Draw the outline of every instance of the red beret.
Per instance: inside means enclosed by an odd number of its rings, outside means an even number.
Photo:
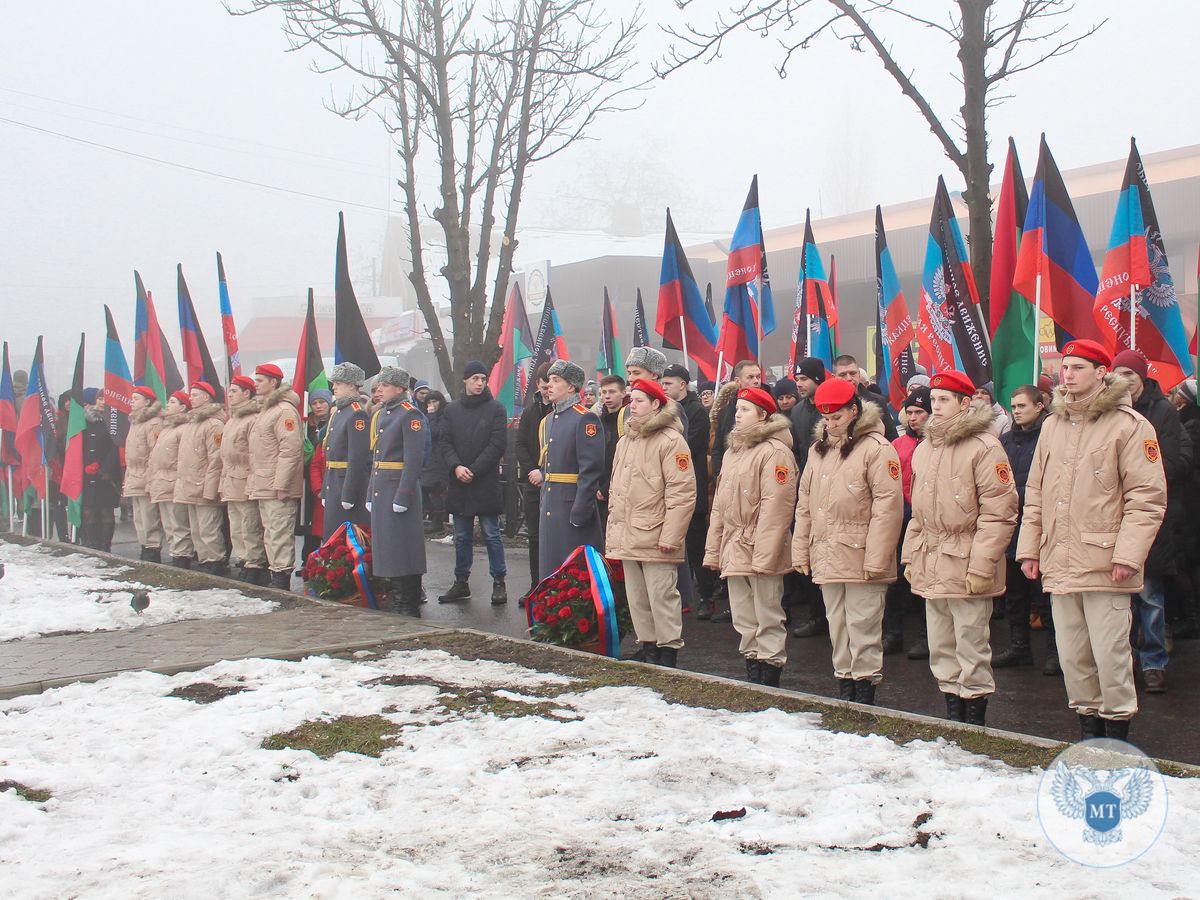
[[[177,400],[188,409],[191,409],[191,400],[189,394],[182,390],[173,393],[171,396]]]
[[[932,376],[929,387],[933,389],[945,390],[969,396],[975,393],[976,387],[964,373],[954,370],[949,370]]]
[[[282,382],[284,377],[283,371],[279,366],[272,364],[263,364],[256,367],[255,374],[259,374],[276,379]]]
[[[745,400],[765,410],[769,415],[777,412],[778,408],[770,393],[760,388],[751,388],[739,389],[736,399]]]
[[[206,393],[212,398],[216,399],[216,391],[211,385],[204,381],[200,380],[193,382],[190,386],[190,390],[201,390]]]
[[[1095,364],[1111,368],[1112,364],[1112,357],[1105,348],[1095,341],[1084,339],[1075,339],[1067,343],[1062,350],[1063,356],[1073,356],[1085,359]]]
[[[815,406],[820,413],[832,413],[853,401],[856,396],[856,390],[855,385],[846,379],[838,378],[832,378],[821,383],[814,393],[813,400]]]
[[[1138,350],[1126,349],[1115,355],[1112,360],[1112,368],[1124,367],[1128,368],[1140,376],[1144,381],[1148,376],[1148,362],[1145,356]]]
[[[658,383],[645,379],[637,379],[630,387],[631,390],[638,390],[644,393],[652,399],[659,401],[661,405],[666,406],[669,399],[664,391]]]
[[[1053,393],[1055,386],[1053,381],[1046,373],[1038,376],[1037,386],[1039,390],[1049,394],[1049,393]]]
[[[152,402],[157,400],[157,396],[151,388],[144,386],[138,386],[134,388],[132,393],[136,395],[140,395]]]
[[[251,377],[244,375],[235,375],[230,382],[231,386],[236,385],[245,390],[252,392],[256,391],[256,384]]]

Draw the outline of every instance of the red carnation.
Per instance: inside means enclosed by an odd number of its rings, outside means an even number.
[[[534,621],[540,623],[545,622],[546,617],[544,611],[540,607],[533,609],[532,617]]]
[[[559,619],[565,619],[571,616],[572,612],[568,606],[564,606],[559,609],[557,614]]]
[[[589,620],[585,618],[582,618],[577,621],[576,626],[580,633],[586,633],[591,629],[591,624]]]

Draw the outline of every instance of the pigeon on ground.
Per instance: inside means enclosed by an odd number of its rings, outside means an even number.
[[[143,588],[133,591],[130,603],[131,608],[140,616],[142,615],[144,610],[150,605],[150,596],[148,591]]]
[[[0,561],[0,579],[4,578],[5,570],[4,563]]]

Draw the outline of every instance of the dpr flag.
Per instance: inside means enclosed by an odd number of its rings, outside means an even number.
[[[888,247],[880,206],[876,206],[875,252],[877,273],[877,321],[876,344],[878,385],[893,409],[899,410],[904,401],[906,386],[910,377],[916,372],[911,346],[915,334],[907,306]]]
[[[1034,364],[1038,357],[1037,326],[1034,307],[1025,297],[1013,289],[1013,282],[1028,204],[1028,196],[1014,141],[1010,138],[998,206],[994,236],[990,282],[989,329],[991,340],[995,398],[1005,404],[1017,387],[1035,382],[1034,373],[1040,371],[1040,363]]]

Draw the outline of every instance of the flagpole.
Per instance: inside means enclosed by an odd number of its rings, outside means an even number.
[[[681,335],[682,350],[684,357],[684,363],[685,367],[690,367],[690,358],[688,354],[684,318],[681,314],[679,320]]]
[[[14,532],[13,518],[14,506],[14,500],[12,492],[12,466],[6,466],[7,493],[8,503],[9,533]]]
[[[1130,349],[1136,351],[1136,330],[1137,308],[1137,286],[1131,282],[1130,293],[1130,313],[1131,317],[1130,330]]]
[[[1035,334],[1033,360],[1033,367],[1034,371],[1033,382],[1036,385],[1040,376],[1040,356],[1039,352],[1040,330],[1041,304],[1041,284],[1042,280],[1040,266],[1036,276],[1035,287]]]
[[[48,466],[44,466],[45,495],[45,499],[42,505],[42,518],[43,522],[42,533],[43,540],[50,540],[50,522],[51,518],[50,509],[50,479]]]

